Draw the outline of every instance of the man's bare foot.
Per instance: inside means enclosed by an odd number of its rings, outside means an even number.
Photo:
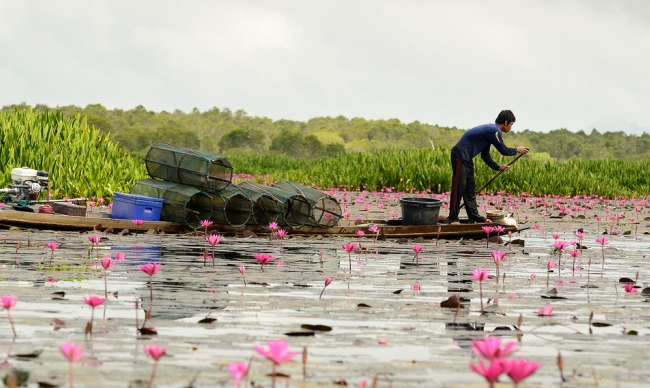
[[[458,221],[454,221],[449,224],[453,225],[460,225],[460,222]]]

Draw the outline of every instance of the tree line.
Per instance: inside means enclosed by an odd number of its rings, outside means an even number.
[[[361,118],[331,117],[317,117],[305,121],[275,120],[265,117],[252,116],[241,110],[233,111],[215,107],[202,112],[196,108],[187,113],[179,110],[155,112],[140,106],[127,110],[106,108],[100,104],[89,104],[85,108],[73,105],[52,107],[40,104],[32,107],[24,103],[4,106],[2,110],[27,110],[60,112],[65,117],[80,116],[102,133],[108,134],[112,140],[119,142],[124,149],[136,155],[145,153],[150,145],[162,142],[222,155],[243,154],[278,154],[310,159],[346,153],[391,149],[402,150],[433,147],[452,148],[466,129],[428,124],[418,122],[404,123],[397,119],[379,120],[369,120]],[[510,147],[522,144],[530,146],[533,158],[544,160],[591,159],[650,159],[650,134],[644,133],[639,136],[622,132],[600,132],[594,128],[588,133],[582,130],[574,133],[565,129],[556,129],[546,133],[527,130],[510,132],[504,139]]]

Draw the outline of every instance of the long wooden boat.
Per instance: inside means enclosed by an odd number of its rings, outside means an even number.
[[[138,228],[129,220],[123,220],[92,216],[85,217],[56,214],[35,213],[10,210],[1,210],[0,215],[0,226],[5,228],[14,227],[44,230],[67,230],[88,231],[93,230],[104,231],[110,227],[116,234],[128,228],[131,233],[136,232],[144,233],[153,230],[160,233],[186,233],[192,231],[185,224],[162,221],[148,221]],[[291,235],[323,235],[357,237],[357,230],[363,230],[367,235],[371,234],[368,228],[372,225],[377,225],[380,229],[380,238],[384,236],[389,238],[416,237],[440,238],[479,237],[486,236],[482,226],[500,224],[505,228],[505,232],[518,232],[529,228],[528,226],[506,225],[506,222],[472,224],[466,223],[455,225],[444,224],[419,226],[407,226],[401,225],[399,220],[384,221],[380,220],[354,221],[348,220],[341,220],[338,226],[327,228],[306,226],[293,230],[289,230]],[[234,234],[240,235],[248,231],[258,234],[268,234],[270,230],[254,225],[248,225],[238,228],[220,225],[212,225],[209,230],[217,233]]]

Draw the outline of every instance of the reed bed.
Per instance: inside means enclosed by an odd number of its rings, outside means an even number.
[[[48,171],[53,194],[57,196],[89,197],[93,196],[111,198],[113,192],[128,192],[136,180],[141,179],[146,175],[144,163],[140,160],[131,157],[116,143],[110,141],[108,135],[100,134],[99,130],[88,126],[85,118],[77,117],[64,119],[61,113],[49,112],[40,113],[30,110],[0,111],[0,165],[4,167],[0,173],[0,184],[5,188],[11,181],[11,168],[26,166],[36,169]]]
[[[312,160],[300,160],[284,156],[268,155],[238,155],[229,159],[238,173],[261,174],[271,174],[271,180],[290,180],[325,188],[345,186],[364,187],[368,190],[387,188],[402,191],[419,191],[430,190],[438,193],[448,191],[451,185],[450,151],[446,149],[413,149],[409,150],[385,150],[374,152],[354,153]],[[508,192],[514,194],[524,192],[542,195],[546,194],[567,195],[601,195],[606,197],[643,195],[650,192],[650,162],[627,160],[597,160],[537,161],[524,157],[519,160],[487,190]],[[496,173],[477,158],[475,162],[477,187],[487,181]],[[505,164],[513,158],[493,155],[497,163]]]

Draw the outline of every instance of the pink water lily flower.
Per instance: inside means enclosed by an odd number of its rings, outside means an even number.
[[[18,299],[16,298],[12,295],[7,295],[9,296],[1,296],[0,298],[3,308],[7,309],[8,310],[12,308],[18,303]]]
[[[85,354],[81,345],[77,346],[72,342],[66,342],[60,346],[60,351],[66,358],[69,362],[73,362],[77,361],[82,358]]]
[[[631,284],[625,284],[624,287],[625,291],[629,293],[635,293],[639,291]]]
[[[93,309],[98,306],[105,302],[106,299],[94,295],[90,295],[83,298],[84,302],[88,305],[92,307]]]
[[[371,232],[375,234],[377,234],[381,231],[380,230],[376,225],[372,225],[367,229]]]
[[[156,372],[159,359],[166,353],[167,347],[160,347],[156,345],[150,345],[148,346],[144,346],[145,353],[154,359],[154,364],[150,378],[147,387],[148,388],[152,387]]]
[[[553,314],[553,307],[549,305],[547,305],[540,309],[538,309],[538,316],[552,316]]]
[[[348,242],[348,243],[342,245],[342,247],[347,253],[348,251],[349,264],[349,268],[351,274],[351,252],[355,251],[357,249],[357,245],[352,244]]]
[[[509,360],[502,360],[502,365],[503,365],[507,375],[511,378],[513,382],[517,385],[522,381],[534,373],[542,364],[532,362],[528,360],[524,359],[515,360],[514,358]]]
[[[289,361],[296,357],[300,353],[296,352],[296,353],[289,352],[289,346],[286,340],[268,340],[267,343],[269,348],[268,350],[258,345],[254,346],[255,350],[261,355],[272,361],[274,364],[278,365],[284,362]]]
[[[98,236],[90,235],[92,236],[88,236],[88,240],[94,245],[99,245],[100,241],[100,237]]]
[[[473,344],[471,347],[475,354],[480,355],[489,360],[500,359],[507,357],[513,353],[514,353],[515,342],[510,342],[501,347],[501,341],[498,337],[492,336],[485,336],[483,340],[474,339],[472,340]]]
[[[149,275],[152,276],[160,271],[161,267],[161,265],[157,263],[147,263],[139,267],[139,270],[144,273]]]
[[[124,261],[126,258],[126,254],[122,252],[117,252],[115,256],[115,260],[118,261]]]
[[[491,251],[490,255],[493,259],[496,265],[499,266],[501,262],[505,259],[506,253],[499,250],[495,251]]]
[[[18,299],[16,298],[12,295],[7,295],[9,296],[1,296],[0,299],[1,302],[3,307],[7,310],[7,313],[8,319],[12,328],[13,333],[14,337],[14,339],[17,335],[13,321],[10,313],[10,309],[14,307],[18,302]]]
[[[139,227],[145,223],[145,221],[140,219],[135,219],[131,221],[133,222],[132,223],[137,227]]]
[[[158,361],[165,353],[167,349],[167,347],[162,347],[155,345],[150,345],[148,346],[144,346],[143,350],[144,349],[145,353],[155,360]]]
[[[357,230],[356,234],[360,237],[361,237],[365,236],[365,232],[362,230]]]
[[[215,234],[211,234],[207,236],[206,235],[206,239],[210,244],[210,245],[214,247],[215,245],[219,244],[222,240],[223,239],[221,235]]]
[[[495,382],[497,381],[500,375],[506,371],[500,359],[494,359],[486,366],[483,360],[479,360],[479,365],[470,364],[472,371],[484,377],[491,387],[493,387]]]
[[[479,268],[480,269],[476,269],[471,272],[473,280],[474,279],[480,281],[489,281],[489,272],[488,270],[484,270]]]
[[[274,231],[274,230],[278,229],[278,223],[276,222],[271,222],[270,224],[269,222],[268,228]]]
[[[55,249],[59,248],[59,245],[55,242],[50,242],[46,245],[52,250],[52,253]]]
[[[100,263],[102,267],[106,270],[110,269],[115,267],[115,264],[112,258],[110,257],[106,257],[102,258]]]
[[[245,362],[238,363],[234,362],[229,364],[229,370],[232,375],[233,375],[234,381],[234,387],[239,387],[241,379],[245,376],[248,370],[248,364]]]
[[[261,270],[263,270],[263,266],[268,263],[275,259],[273,256],[265,254],[260,253],[256,253],[252,256],[261,264]]]

